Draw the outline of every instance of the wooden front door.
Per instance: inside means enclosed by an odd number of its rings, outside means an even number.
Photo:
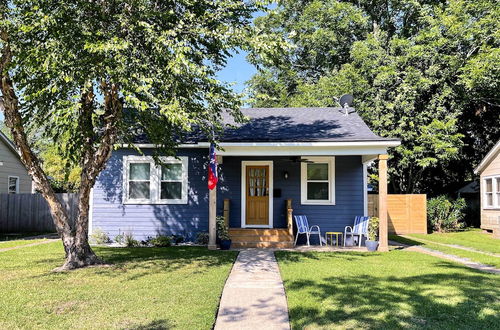
[[[251,226],[269,226],[269,166],[246,166],[246,225]]]

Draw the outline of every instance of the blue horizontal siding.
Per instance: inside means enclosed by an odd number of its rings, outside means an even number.
[[[364,209],[363,168],[360,156],[336,156],[335,161],[335,205],[301,205],[300,162],[290,162],[289,157],[225,157],[221,166],[222,172],[218,195],[218,209],[221,210],[223,206],[223,198],[231,199],[230,226],[236,228],[241,227],[241,162],[245,160],[269,160],[273,162],[274,189],[281,189],[281,198],[274,198],[273,204],[274,222],[274,228],[286,228],[286,218],[285,203],[286,199],[292,199],[292,206],[295,214],[302,214],[307,215],[311,225],[319,225],[322,231],[343,231],[345,226],[353,224],[354,216],[363,215]],[[283,179],[285,170],[289,173],[288,180]]]
[[[195,239],[198,232],[208,232],[208,194],[206,182],[206,166],[208,150],[203,149],[180,149],[178,155],[189,157],[188,168],[188,204],[172,204],[168,205],[162,204],[152,205],[122,204],[123,182],[123,156],[139,154],[133,149],[119,149],[113,153],[105,169],[98,178],[93,193],[93,228],[99,228],[108,233],[112,239],[120,233],[131,232],[136,239],[143,240],[149,236],[164,235],[183,235],[186,239],[191,241]],[[146,155],[150,154],[150,150],[143,150]]]
[[[99,228],[108,233],[112,238],[122,232],[131,232],[137,240],[160,234],[171,235],[183,235],[189,240],[194,240],[198,232],[206,232],[208,228],[208,196],[206,170],[207,156],[208,151],[204,149],[180,149],[178,155],[189,157],[188,205],[138,205],[122,203],[122,193],[123,155],[138,155],[133,149],[119,149],[113,153],[105,169],[98,178],[93,194],[93,228]],[[308,216],[311,225],[319,225],[323,231],[343,231],[344,227],[352,224],[355,216],[363,214],[364,209],[363,186],[363,170],[360,156],[337,156],[335,163],[335,205],[302,205],[300,201],[300,163],[290,161],[290,157],[224,157],[220,170],[220,176],[217,191],[217,214],[222,215],[224,198],[230,199],[230,228],[241,228],[241,161],[246,160],[264,160],[273,161],[274,189],[281,189],[281,196],[273,199],[273,218],[275,228],[286,228],[286,216],[285,203],[286,199],[292,199],[294,214],[304,214]],[[289,173],[288,180],[283,179],[285,170]]]

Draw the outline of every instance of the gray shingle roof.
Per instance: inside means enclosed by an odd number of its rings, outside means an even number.
[[[344,108],[245,108],[241,110],[244,115],[250,119],[247,123],[237,124],[237,128],[228,128],[220,139],[223,142],[299,142],[370,141],[382,141],[395,140],[380,137],[373,133],[353,108],[348,109],[349,113],[346,117]],[[226,124],[236,125],[233,118],[226,114],[224,120]]]

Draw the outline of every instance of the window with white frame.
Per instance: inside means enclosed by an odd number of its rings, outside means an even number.
[[[8,193],[11,194],[15,194],[19,193],[19,177],[15,176],[9,176],[8,179]]]
[[[308,157],[307,159],[303,159],[301,165],[301,200],[302,204],[335,205],[335,188],[334,173],[335,157]]]
[[[188,178],[188,157],[183,157],[176,158],[172,157],[166,157],[160,158],[162,165],[156,165],[152,157],[148,156],[125,156],[123,160],[124,168],[124,203],[129,204],[187,204]]]
[[[500,208],[500,176],[495,176],[493,177],[489,177],[483,178],[483,204],[484,208]]]

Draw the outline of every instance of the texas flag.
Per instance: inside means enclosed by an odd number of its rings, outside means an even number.
[[[208,188],[211,190],[215,188],[217,184],[218,180],[217,163],[215,149],[215,145],[211,143],[210,148],[209,160],[208,175]]]

